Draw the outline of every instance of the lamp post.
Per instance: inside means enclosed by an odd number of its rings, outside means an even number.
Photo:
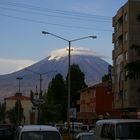
[[[65,41],[68,42],[68,101],[67,110],[67,114],[68,128],[69,134],[70,132],[70,98],[71,88],[70,75],[70,71],[71,57],[71,42],[72,42],[88,38],[92,38],[93,39],[97,38],[97,36],[87,36],[71,40],[66,39],[62,37],[52,33],[44,31],[42,31],[42,34],[47,35],[51,35],[55,37]]]
[[[18,91],[20,94],[20,81],[24,78],[20,77],[15,78],[18,80],[19,80],[19,87]]]
[[[42,74],[38,72],[36,72],[32,70],[25,68],[25,70],[29,71],[35,74],[39,75],[39,79],[40,83],[39,81],[40,85],[40,88],[39,97],[41,97],[42,89],[42,79],[43,81],[42,76],[43,74],[47,74],[46,73],[42,73]]]
[[[43,78],[42,80],[42,75],[49,74],[47,73],[56,72],[54,71],[49,71],[44,73],[40,73],[32,70],[30,69],[25,68],[24,70],[26,70],[35,74],[39,75],[40,86],[40,90],[38,100],[37,98],[38,104],[38,115],[37,113],[38,122],[39,124],[39,117],[40,111],[39,107],[40,109],[40,105],[42,101],[41,97],[42,99],[42,82]]]
[[[18,109],[17,112],[18,110],[17,114],[18,112],[17,116],[17,121],[19,126],[20,122],[20,108],[19,104],[20,100],[21,99],[17,100]],[[20,90],[20,81],[24,78],[20,77],[15,78],[19,81],[19,83],[18,87],[19,87],[17,95],[19,95],[17,96],[21,95]]]
[[[42,76],[43,75],[53,72],[57,72],[55,71],[49,71],[44,73],[40,73],[32,70],[30,69],[25,68],[24,70],[34,73],[34,74],[39,75],[39,79],[40,83],[39,81],[40,87],[40,95],[42,93],[42,79],[43,81]],[[42,96],[40,96],[40,97],[41,97]]]

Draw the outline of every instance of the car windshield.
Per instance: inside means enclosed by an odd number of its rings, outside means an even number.
[[[94,135],[83,135],[82,140],[94,140],[94,138],[95,140]]]
[[[31,131],[29,132],[23,132],[21,136],[21,140],[47,140],[45,139],[50,140],[61,140],[61,138],[58,132],[48,131]]]
[[[128,122],[130,123],[123,123],[117,124],[116,128],[117,132],[117,138],[126,139],[140,139],[140,123]]]

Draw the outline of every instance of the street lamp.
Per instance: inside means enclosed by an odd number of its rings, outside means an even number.
[[[19,88],[18,92],[20,93],[20,81],[24,78],[20,77],[15,78],[18,80],[19,80]]]
[[[20,123],[20,108],[19,103],[20,99],[17,100],[18,109],[17,112],[18,110],[17,118],[18,126]],[[19,86],[18,84],[19,87],[17,95],[19,95],[17,96],[21,95],[20,90],[20,81],[24,78],[20,77],[15,78],[19,81]]]
[[[68,131],[70,131],[70,96],[71,90],[70,75],[70,68],[71,60],[70,62],[71,58],[70,60],[71,54],[71,42],[72,42],[84,39],[88,38],[92,38],[93,39],[97,38],[97,36],[87,36],[75,39],[71,40],[66,39],[62,37],[49,32],[43,31],[42,30],[42,34],[47,35],[51,35],[67,42],[68,42],[68,106],[66,107],[68,107],[67,111],[67,115],[68,127]]]
[[[43,81],[42,76],[43,74],[33,71],[29,69],[25,68],[24,70],[26,70],[38,75],[39,75],[40,86],[40,90],[39,95],[40,93],[39,97],[41,97],[42,89],[42,79]]]
[[[42,96],[42,82],[43,78],[42,80],[42,75],[49,74],[47,73],[56,72],[54,71],[49,71],[44,73],[40,73],[32,70],[30,69],[25,68],[24,70],[26,70],[35,74],[39,75],[40,86],[40,90],[38,100],[37,98],[38,104],[38,122],[39,124],[39,119],[40,109],[40,105],[42,101],[42,98],[41,100]]]
[[[53,72],[57,72],[55,71],[49,71],[44,73],[40,73],[32,70],[30,69],[25,68],[24,70],[26,70],[35,74],[39,75],[40,87],[40,96],[38,97],[41,97],[42,89],[42,79],[43,81],[42,76],[43,75]]]

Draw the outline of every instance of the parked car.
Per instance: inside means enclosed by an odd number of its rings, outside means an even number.
[[[14,140],[62,140],[62,137],[60,133],[57,128],[52,126],[46,125],[26,125],[22,126],[19,126],[16,131],[15,134],[15,136]]]
[[[107,120],[100,120],[96,122],[95,129],[95,136],[97,140],[106,140],[104,139],[111,140],[127,140],[125,139],[130,140],[140,140],[140,120],[136,119],[109,119]]]
[[[14,136],[13,130],[12,132],[10,128],[4,128],[0,127],[0,140],[13,140]]]
[[[75,138],[75,140],[95,140],[95,136],[94,133],[90,132],[80,132],[82,133],[78,133]]]
[[[0,128],[8,128],[12,130],[10,131],[15,131],[16,129],[16,125],[12,124],[0,124]]]

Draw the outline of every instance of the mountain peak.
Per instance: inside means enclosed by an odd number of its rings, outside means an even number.
[[[66,47],[64,48],[58,49],[53,51],[49,53],[47,58],[49,59],[47,60],[54,60],[52,59],[58,60],[63,57],[67,56],[68,54],[68,49],[70,48]],[[71,47],[71,55],[86,55],[93,56],[97,56],[96,52],[93,51],[89,49],[86,49],[81,47],[77,48],[79,47]]]

